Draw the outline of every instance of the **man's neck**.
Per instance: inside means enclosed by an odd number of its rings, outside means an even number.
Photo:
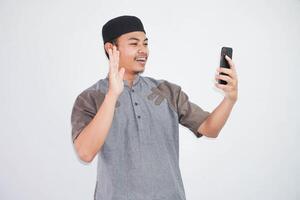
[[[131,88],[134,80],[135,80],[136,76],[138,76],[138,74],[126,74],[125,72],[124,77],[123,79],[127,81],[130,88]]]

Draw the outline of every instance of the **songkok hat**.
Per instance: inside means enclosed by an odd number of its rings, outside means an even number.
[[[146,34],[142,23],[140,19],[135,16],[131,16],[125,15],[124,16],[120,16],[112,19],[103,25],[102,30],[102,35],[104,44],[114,39],[115,39],[123,34],[136,31],[141,31],[145,33]]]

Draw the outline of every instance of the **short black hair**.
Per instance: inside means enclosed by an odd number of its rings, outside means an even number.
[[[118,38],[112,39],[111,41],[108,41],[108,43],[111,43],[111,44],[118,46]],[[105,51],[106,57],[109,59],[109,55],[108,52],[105,50],[105,47],[104,47],[104,51]],[[107,43],[107,42],[106,42]]]

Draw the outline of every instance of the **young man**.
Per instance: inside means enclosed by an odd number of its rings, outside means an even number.
[[[71,118],[72,128],[72,138],[79,158],[86,162],[91,162],[98,153],[97,181],[94,195],[94,199],[117,200],[185,200],[185,193],[179,167],[179,124],[188,128],[198,137],[204,136],[213,138],[217,137],[225,123],[237,99],[237,78],[234,64],[230,58],[226,58],[232,69],[218,68],[216,80],[221,79],[227,81],[228,85],[220,85],[216,82],[216,86],[225,91],[225,97],[218,107],[211,113],[203,110],[195,104],[189,101],[188,97],[179,85],[165,81],[139,75],[145,70],[145,65],[149,54],[147,45],[148,41],[142,22],[135,16],[120,16],[109,21],[102,27],[102,33],[106,54],[109,58],[109,73],[107,77],[99,81],[79,94],[74,104]],[[218,75],[219,71],[230,75],[228,76]]]

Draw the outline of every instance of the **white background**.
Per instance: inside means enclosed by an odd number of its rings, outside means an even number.
[[[108,64],[103,50],[101,32],[102,25],[111,18],[124,14],[137,15],[143,22],[149,39],[150,57],[143,75],[168,80],[182,86],[192,101],[210,112],[223,100],[223,94],[214,85],[214,75],[219,63],[221,46],[233,46],[233,58],[236,65],[239,81],[239,98],[227,122],[217,139],[203,138],[198,139],[186,128],[180,127],[180,164],[187,200],[217,200],[221,199],[236,200],[279,200],[284,199],[295,200],[300,198],[299,184],[300,132],[299,123],[300,25],[300,0],[272,1],[251,0],[247,2],[235,0],[219,1],[115,1],[69,1],[65,0],[45,1],[30,0],[24,1],[0,0],[0,85],[1,89],[0,178],[0,199],[47,200],[74,199],[92,199],[95,185],[97,157],[90,165],[80,162],[72,146],[70,116],[75,98],[82,91],[104,77],[108,71]]]

